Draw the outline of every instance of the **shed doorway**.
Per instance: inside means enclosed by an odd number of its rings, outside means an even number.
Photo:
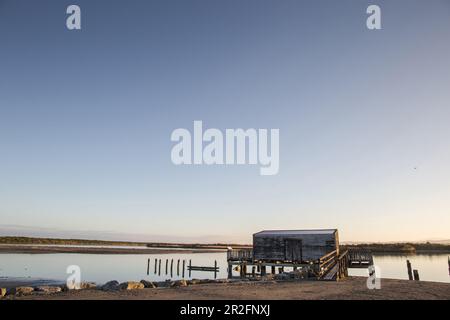
[[[298,239],[286,239],[285,242],[285,260],[288,261],[292,261],[301,262],[302,260],[302,240]]]

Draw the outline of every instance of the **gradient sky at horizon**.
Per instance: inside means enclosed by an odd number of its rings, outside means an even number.
[[[143,240],[152,235],[180,239],[228,240],[232,242],[249,242],[251,234],[262,229],[339,228],[342,241],[390,241],[450,238],[450,2],[445,0],[345,1],[251,0],[64,1],[0,0],[0,225],[22,226],[36,230],[58,230],[60,236],[71,229],[101,235],[128,234]],[[193,120],[202,120],[206,128],[280,128],[280,173],[275,176],[259,176],[259,166],[174,166],[170,160],[171,132],[178,127],[192,130]],[[65,26],[66,9],[69,4],[79,4],[82,10],[82,31],[68,31]],[[366,7],[377,3],[382,9],[382,30],[371,31],[366,28]]]

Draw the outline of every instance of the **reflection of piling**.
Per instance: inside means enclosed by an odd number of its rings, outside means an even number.
[[[148,259],[147,268],[147,275],[149,275],[150,267],[150,258]]]
[[[414,269],[413,272],[414,276],[414,280],[418,281],[420,280],[419,275],[419,274],[418,270]]]
[[[413,280],[412,268],[411,264],[409,260],[407,260],[407,266],[408,276],[409,280]]]

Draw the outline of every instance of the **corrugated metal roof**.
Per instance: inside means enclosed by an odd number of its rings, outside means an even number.
[[[256,235],[298,235],[319,234],[332,234],[338,230],[336,229],[314,229],[310,230],[264,230],[257,233],[254,234]]]

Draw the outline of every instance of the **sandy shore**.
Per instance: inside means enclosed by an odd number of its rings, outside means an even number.
[[[77,247],[75,246],[71,247],[57,246],[37,246],[29,245],[25,246],[13,245],[0,245],[0,253],[17,253],[38,254],[61,253],[72,253],[95,254],[162,254],[185,253],[200,253],[223,252],[225,250],[201,249],[191,249],[151,248],[146,247],[138,248],[99,247],[85,247],[81,246]]]
[[[313,281],[287,282],[248,282],[201,284],[193,285],[186,287],[149,289],[122,291],[81,290],[49,295],[35,295],[19,297],[13,299],[32,299],[39,300],[54,299],[58,300],[67,299],[75,299],[90,300],[94,299],[149,300],[157,299],[166,300],[189,300],[193,299],[206,300],[214,299],[227,300],[252,299],[292,299],[296,300],[313,299],[364,300],[385,299],[437,299],[450,300],[450,284],[444,283],[382,279],[380,290],[369,290],[366,286],[366,278],[352,277],[345,280],[337,282]]]

